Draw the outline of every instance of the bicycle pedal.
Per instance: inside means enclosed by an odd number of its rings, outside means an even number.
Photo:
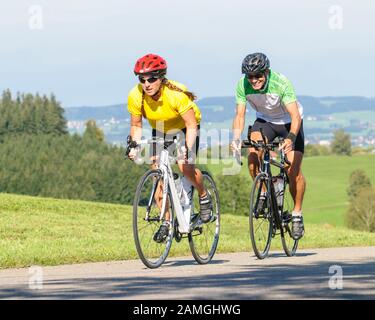
[[[195,227],[193,231],[198,231],[201,235],[203,228],[204,227],[199,226],[196,227],[196,229]]]
[[[284,211],[282,215],[282,219],[284,223],[288,223],[292,220],[292,216],[288,211]]]
[[[180,242],[182,238],[182,234],[178,232],[175,232],[174,239],[175,237],[176,242]]]

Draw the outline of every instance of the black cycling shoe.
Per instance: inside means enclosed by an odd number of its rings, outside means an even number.
[[[292,216],[292,237],[294,240],[298,240],[302,238],[304,234],[304,230],[303,217],[301,216]]]
[[[205,223],[209,222],[211,220],[212,214],[212,208],[213,210],[212,203],[212,199],[209,193],[207,192],[205,196],[201,198],[202,197],[199,198],[200,210],[200,217],[202,222]]]
[[[169,225],[163,223],[159,228],[159,229],[154,235],[153,240],[157,242],[157,243],[161,243],[164,242],[169,234]]]

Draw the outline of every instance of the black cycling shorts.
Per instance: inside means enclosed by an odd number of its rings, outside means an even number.
[[[258,118],[254,123],[251,129],[251,132],[260,132],[260,128],[262,128],[264,134],[267,138],[270,143],[277,137],[281,137],[285,139],[287,136],[290,130],[291,123],[279,125],[280,124],[274,124],[266,121],[262,119]],[[302,120],[300,129],[297,135],[293,150],[298,152],[304,153],[304,139],[303,122]]]
[[[153,138],[158,137],[160,137],[166,140],[172,140],[177,138],[177,135],[180,135],[181,141],[181,143],[185,143],[185,147],[187,148],[186,141],[186,134],[187,130],[186,128],[179,130],[181,131],[173,134],[168,134],[155,130],[157,129],[152,129],[152,136]],[[200,126],[199,124],[197,127],[198,130],[196,140],[192,150],[193,154],[188,154],[188,159],[194,159],[198,156],[199,146],[200,136],[199,138]],[[151,156],[155,156],[160,153],[161,150],[157,150],[156,145],[154,144],[152,145]]]

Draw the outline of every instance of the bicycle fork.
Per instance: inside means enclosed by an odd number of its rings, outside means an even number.
[[[155,196],[156,190],[158,186],[159,180],[155,180],[157,181],[153,181],[153,185],[151,190],[151,194],[150,195],[149,200],[146,211],[146,216],[144,220],[147,221],[151,221],[149,215],[150,217],[150,213],[153,201]],[[160,217],[159,220],[160,222]]]

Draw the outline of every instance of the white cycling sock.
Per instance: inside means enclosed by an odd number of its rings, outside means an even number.
[[[302,211],[298,211],[297,213],[297,211],[293,211],[292,214],[292,216],[297,217],[302,217]]]

